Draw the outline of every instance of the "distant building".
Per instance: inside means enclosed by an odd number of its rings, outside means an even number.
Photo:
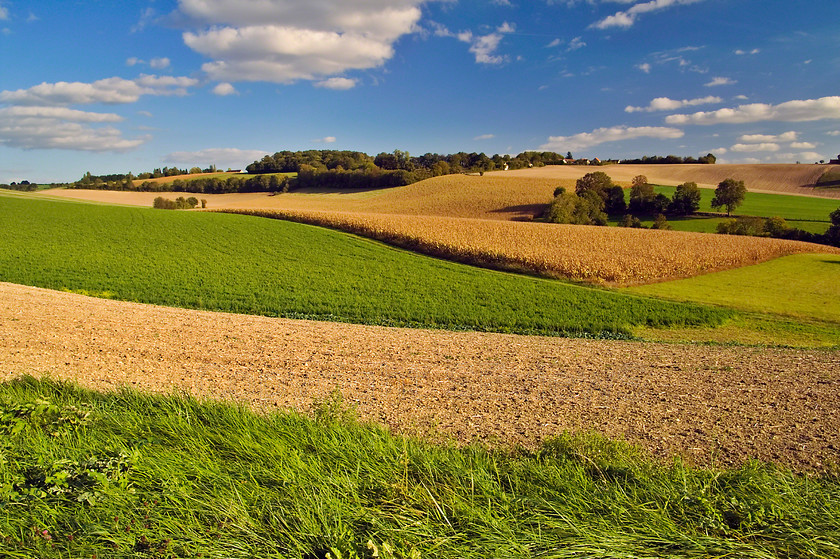
[[[840,154],[837,155],[839,156],[835,159],[833,159],[829,160],[828,164],[840,165]]]

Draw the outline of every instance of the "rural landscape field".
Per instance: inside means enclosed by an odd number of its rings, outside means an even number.
[[[143,0],[74,2],[0,0],[0,559],[839,559],[840,551],[840,69],[837,1],[821,0],[780,8],[758,0]]]

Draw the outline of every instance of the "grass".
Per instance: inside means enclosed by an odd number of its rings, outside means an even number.
[[[292,413],[256,414],[237,405],[201,402],[186,396],[147,395],[127,390],[103,395],[60,383],[23,378],[0,385],[0,457],[0,554],[8,558],[121,557],[401,558],[542,557],[676,557],[835,558],[840,544],[840,483],[836,476],[807,477],[754,461],[735,469],[694,469],[680,462],[659,464],[631,446],[592,435],[562,436],[531,452],[434,445],[358,422],[337,396],[316,404],[312,418]]]
[[[840,256],[826,254],[798,254],[751,266],[680,280],[627,288],[622,291],[661,297],[676,301],[701,301],[708,304],[715,304],[745,311],[723,327],[712,330],[686,330],[658,333],[649,330],[636,332],[643,337],[657,339],[704,339],[722,342],[737,340],[743,343],[778,344],[801,346],[840,346],[840,283],[836,282],[840,271]]]
[[[627,295],[554,281],[495,272],[425,257],[346,234],[300,224],[237,215],[184,212],[65,203],[5,196],[0,202],[0,280],[8,282],[163,305],[263,315],[376,324],[578,336],[627,337],[633,326],[715,325],[731,315],[731,311]]]

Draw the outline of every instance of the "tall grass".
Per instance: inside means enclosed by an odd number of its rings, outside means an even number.
[[[808,478],[756,462],[732,470],[695,470],[677,461],[667,466],[655,463],[632,447],[593,435],[556,438],[534,452],[436,446],[357,422],[337,397],[317,404],[313,418],[289,413],[258,415],[236,405],[200,402],[185,396],[152,396],[130,391],[102,394],[59,383],[24,378],[0,385],[0,457],[0,555],[7,557],[282,557],[290,558],[407,557],[681,557],[836,557],[840,546],[840,483],[837,478]]]
[[[5,197],[0,200],[0,280],[139,302],[242,313],[375,324],[532,333],[613,337],[628,336],[632,325],[719,324],[730,312],[691,304],[674,303],[575,286],[553,281],[499,273],[428,258],[342,233],[294,223],[234,215],[159,211],[151,209],[99,206]]]

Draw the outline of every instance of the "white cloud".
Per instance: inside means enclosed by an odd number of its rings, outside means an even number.
[[[188,88],[197,85],[198,80],[185,77],[142,75],[132,81],[116,77],[99,80],[91,83],[71,82],[42,83],[27,89],[0,91],[0,102],[19,105],[63,105],[100,103],[111,104],[135,103],[142,95],[166,96],[171,95],[186,95]]]
[[[738,138],[739,142],[750,143],[773,142],[792,142],[797,141],[798,133],[794,131],[790,131],[777,135],[765,135],[761,134],[743,135]]]
[[[235,148],[209,148],[197,151],[181,151],[170,153],[164,157],[164,161],[171,164],[182,165],[192,165],[207,166],[214,164],[221,168],[243,168],[252,162],[260,159],[265,156],[268,152],[263,150],[246,150]]]
[[[484,35],[476,36],[470,31],[461,32],[455,35],[458,40],[470,44],[469,51],[474,54],[476,63],[487,64],[500,64],[506,61],[506,57],[495,54],[505,34],[512,33],[515,28],[510,24],[505,22],[495,30],[497,31]]]
[[[732,85],[738,82],[727,77],[715,77],[709,82],[703,85],[707,87],[713,87],[727,85]]]
[[[111,126],[101,127],[90,126],[94,124],[121,122],[122,116],[110,113],[95,113],[75,110],[62,107],[37,107],[33,106],[0,108],[0,145],[25,149],[60,149],[101,152],[108,151],[118,152],[131,150],[145,142],[147,138],[129,140],[124,138],[119,130]]]
[[[809,142],[794,142],[790,144],[790,148],[795,149],[814,149],[816,148],[816,144]]]
[[[224,96],[237,95],[238,93],[234,86],[231,83],[223,82],[218,84],[213,88],[212,92],[216,95],[220,96]]]
[[[705,104],[718,103],[722,102],[721,97],[710,96],[688,100],[674,100],[667,97],[661,97],[653,99],[647,107],[641,107],[627,106],[624,111],[630,113],[637,112],[649,112],[673,110],[687,106],[693,106]]]
[[[643,63],[636,66],[636,67],[642,71],[647,74],[649,74],[651,70],[651,65],[648,63]]]
[[[401,36],[414,32],[421,15],[420,6],[424,0],[367,0],[351,3],[340,0],[322,0],[315,2],[301,2],[294,0],[255,0],[244,3],[238,0],[179,0],[180,12],[195,21],[197,28],[209,23],[209,28],[183,33],[186,46],[214,60],[202,66],[211,78],[223,81],[263,81],[290,83],[299,80],[318,80],[350,70],[380,67],[393,56],[393,45]]]
[[[562,41],[558,38],[553,39],[550,43],[546,45],[546,48],[553,48],[558,46],[562,44]]]
[[[574,37],[569,43],[567,50],[569,52],[577,50],[586,46],[586,44],[581,37]]]
[[[126,65],[130,67],[133,66],[138,65],[136,64],[144,62],[136,57],[129,57],[131,58],[126,59]]]
[[[703,0],[650,0],[652,1],[637,4],[624,11],[620,11],[601,20],[590,25],[589,27],[603,30],[614,27],[628,28],[634,25],[638,16],[642,14],[660,10],[673,6],[679,5],[692,4]]]
[[[804,152],[799,155],[802,160],[811,160],[815,161],[824,160],[826,159],[820,154],[816,152]]]
[[[826,133],[827,135],[832,136],[840,136],[840,130],[836,130],[834,131],[830,131]]]
[[[317,87],[335,90],[346,90],[354,88],[357,84],[358,80],[340,77],[333,77],[313,84]]]
[[[719,147],[705,152],[700,152],[701,154],[712,153],[718,155],[722,155],[726,154],[729,150],[727,148],[723,147]]]
[[[736,100],[746,100],[749,98],[745,95],[738,95],[733,98]]]
[[[646,137],[662,139],[675,139],[684,136],[683,131],[675,128],[659,127],[638,127],[616,126],[608,128],[600,128],[588,133],[581,133],[571,136],[551,136],[546,144],[541,145],[540,149],[555,151],[578,150],[598,145],[604,143]]]
[[[708,112],[699,112],[688,115],[684,114],[671,115],[666,118],[666,123],[678,125],[690,124],[709,125],[724,123],[746,123],[764,121],[797,122],[840,119],[840,95],[807,100],[794,100],[775,105],[757,103],[737,106],[737,108],[726,108]]]
[[[325,137],[313,140],[314,143],[335,143],[338,139],[334,136],[327,136]]]
[[[8,8],[1,6],[0,7],[0,20],[8,20],[9,18]]]
[[[488,140],[496,137],[495,136],[494,134],[484,134],[475,137],[474,140]]]
[[[170,59],[166,57],[160,57],[158,58],[154,58],[150,60],[149,64],[151,68],[158,69],[162,69],[166,68],[170,66]]]
[[[753,49],[749,51],[745,51],[740,49],[738,49],[733,52],[737,55],[748,55],[746,54],[753,55],[760,53],[760,49],[756,48]]]
[[[734,152],[774,152],[779,151],[780,147],[777,143],[760,143],[756,144],[735,144],[729,149]]]

